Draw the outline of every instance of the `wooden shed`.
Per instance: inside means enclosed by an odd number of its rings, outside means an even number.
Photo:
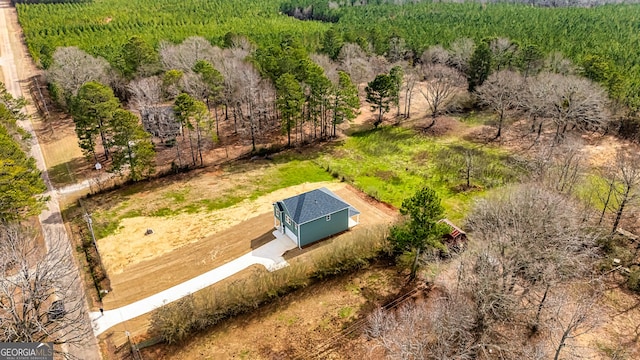
[[[444,244],[451,250],[455,251],[464,249],[467,241],[467,236],[465,232],[457,226],[447,219],[442,219],[437,222],[442,223],[447,225],[451,231],[445,235]]]

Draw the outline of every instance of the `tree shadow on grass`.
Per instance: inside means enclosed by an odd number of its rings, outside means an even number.
[[[58,188],[74,184],[83,180],[97,175],[99,173],[95,169],[85,158],[77,157],[67,162],[55,165],[47,169],[48,174],[53,186]]]

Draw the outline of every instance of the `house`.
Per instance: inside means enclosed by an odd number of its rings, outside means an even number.
[[[437,222],[442,223],[448,226],[450,230],[450,232],[444,236],[444,242],[448,249],[456,251],[464,249],[464,247],[467,241],[467,236],[465,232],[454,224],[448,219],[442,219]]]
[[[145,107],[140,111],[143,126],[145,131],[151,134],[155,137],[162,139],[163,141],[176,138],[182,132],[182,126],[180,122],[176,117],[172,106],[155,106],[153,107]]]
[[[274,225],[276,229],[290,238],[297,244],[299,248],[341,232],[345,231],[358,224],[360,212],[347,203],[327,188],[320,188],[279,201],[274,203]]]

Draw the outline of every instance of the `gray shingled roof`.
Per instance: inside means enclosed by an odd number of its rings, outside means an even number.
[[[295,223],[300,224],[323,217],[324,216],[335,213],[349,207],[351,217],[351,209],[357,212],[355,209],[341,199],[327,188],[320,188],[292,197],[285,199],[281,201],[284,205]]]

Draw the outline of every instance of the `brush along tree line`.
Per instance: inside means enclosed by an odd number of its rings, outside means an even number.
[[[374,125],[379,125],[393,104],[397,109],[396,116],[407,115],[416,80],[425,80],[420,92],[427,101],[432,120],[430,126],[435,125],[438,114],[459,106],[464,79],[477,104],[493,110],[497,116],[495,138],[500,137],[513,111],[522,113],[531,121],[531,128],[541,134],[545,124],[555,125],[557,142],[561,141],[569,130],[606,131],[609,127],[608,99],[604,90],[597,84],[578,75],[579,71],[565,58],[555,53],[546,57],[531,47],[520,48],[508,39],[500,38],[475,44],[471,39],[458,39],[447,49],[437,46],[427,49],[416,64],[391,63],[385,58],[369,53],[356,44],[343,44],[335,61],[325,54],[308,54],[293,37],[288,37],[276,46],[257,48],[245,37],[230,34],[229,48],[221,49],[198,37],[189,38],[180,44],[161,43],[157,52],[134,35],[126,45],[131,71],[119,75],[105,60],[94,57],[76,48],[60,48],[54,53],[48,73],[53,95],[72,111],[80,88],[88,81],[107,83],[131,108],[142,114],[172,108],[179,131],[159,138],[176,145],[176,157],[173,161],[178,167],[203,165],[202,151],[215,145],[223,137],[234,136],[249,139],[255,152],[257,142],[272,141],[268,136],[278,129],[287,137],[287,146],[336,136],[336,126],[355,117],[359,108],[358,83],[369,82],[364,88],[367,100],[377,114]],[[91,120],[88,128],[80,113],[76,111],[77,130],[87,155],[96,158],[93,133],[98,133],[105,146],[102,151],[109,158],[110,137],[106,137],[100,119]],[[200,111],[183,113],[175,108],[178,97],[183,100],[188,95]],[[232,133],[220,134],[221,121],[233,128]],[[191,161],[182,159],[183,147],[188,147]],[[205,103],[208,111],[203,113],[201,103]],[[127,75],[136,77],[127,81]]]
[[[28,134],[18,126],[17,121],[26,119],[23,109],[25,102],[23,98],[15,99],[7,91],[4,84],[0,84],[0,342],[52,342],[57,345],[64,344],[80,344],[92,331],[86,319],[84,298],[75,266],[67,251],[68,245],[58,233],[48,234],[45,249],[40,246],[41,236],[26,221],[41,212],[45,205],[46,197],[42,195],[46,188],[34,159],[28,156]],[[67,356],[56,345],[55,354]]]

